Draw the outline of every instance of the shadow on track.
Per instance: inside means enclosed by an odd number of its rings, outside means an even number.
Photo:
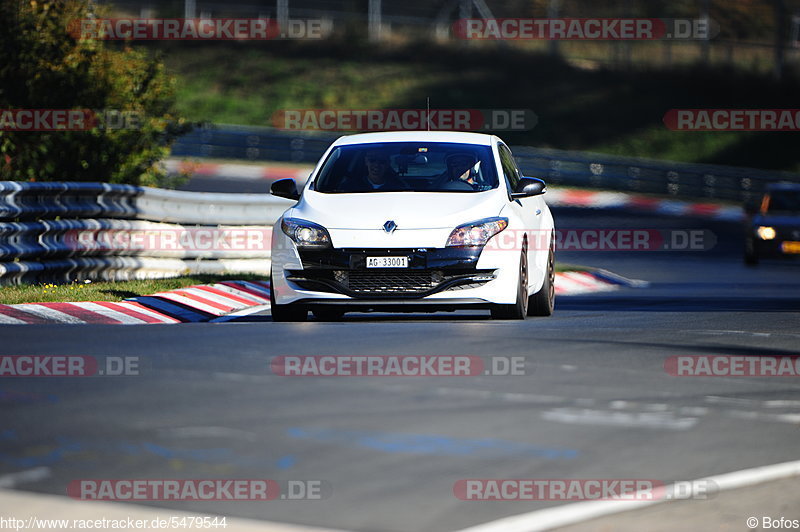
[[[733,295],[729,297],[715,296],[639,295],[621,295],[610,295],[574,296],[557,298],[556,313],[560,311],[637,312],[800,312],[800,297],[745,297]]]

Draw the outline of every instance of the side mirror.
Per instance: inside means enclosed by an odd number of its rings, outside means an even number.
[[[295,181],[290,178],[286,178],[275,181],[271,186],[270,193],[273,195],[293,200],[299,200],[300,196]]]
[[[536,178],[522,177],[519,182],[516,188],[511,195],[512,198],[522,198],[540,195],[544,194],[546,191],[546,185],[543,180]]]

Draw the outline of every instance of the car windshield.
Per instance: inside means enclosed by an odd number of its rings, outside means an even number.
[[[325,162],[313,186],[314,190],[324,193],[354,193],[411,191],[416,192],[481,192],[496,188],[499,183],[491,149],[487,146],[455,143],[416,143],[399,142],[395,143],[378,143],[342,146],[333,150]]]
[[[784,213],[791,213],[796,214],[800,213],[800,190],[773,190],[768,195],[765,204],[764,212],[769,214]]]

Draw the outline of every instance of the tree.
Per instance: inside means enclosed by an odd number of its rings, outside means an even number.
[[[78,21],[102,15],[89,0],[1,0],[0,13],[5,26],[0,35],[0,180],[91,181],[151,185],[164,185],[164,172],[157,163],[169,153],[169,145],[176,136],[189,128],[176,114],[174,80],[167,75],[161,60],[145,51],[131,48],[129,44],[81,38],[79,32],[72,31]],[[101,119],[86,130],[16,131],[8,123],[18,109],[37,110],[89,110]],[[123,127],[102,119],[126,117]]]

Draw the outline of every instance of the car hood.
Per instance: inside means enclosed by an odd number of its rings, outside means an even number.
[[[753,225],[759,225],[781,227],[790,227],[788,228],[796,227],[800,228],[800,216],[796,215],[768,215],[758,214],[753,219]]]
[[[309,190],[305,192],[299,204],[288,212],[287,216],[308,220],[330,229],[363,229],[380,230],[387,221],[394,221],[398,229],[428,229],[451,228],[467,222],[498,215],[503,205],[502,197],[497,190],[475,193],[393,192],[350,194],[323,194]]]

